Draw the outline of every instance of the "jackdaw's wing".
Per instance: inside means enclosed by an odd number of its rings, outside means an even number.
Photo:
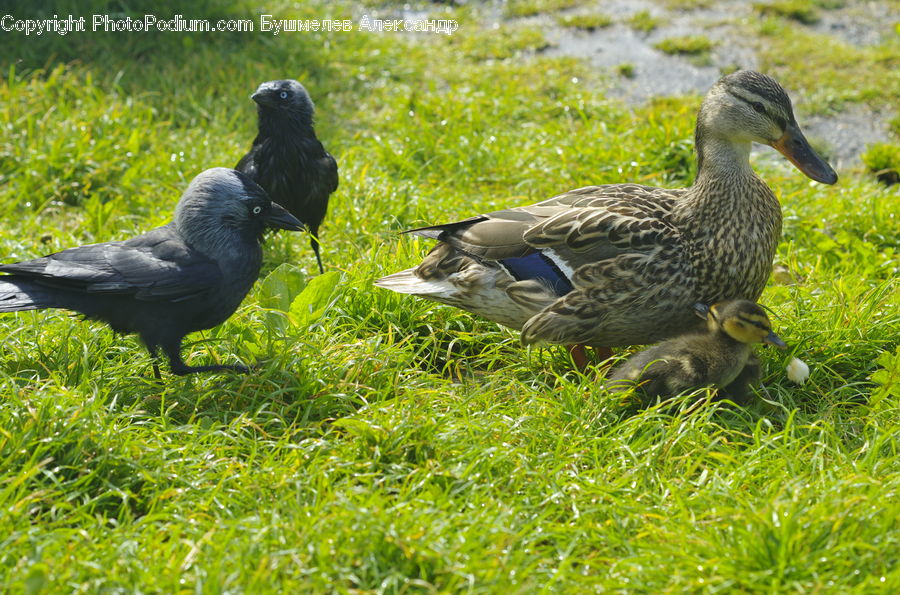
[[[337,164],[335,158],[329,153],[326,150],[324,156],[318,160],[318,164],[320,171],[324,172],[323,181],[327,190],[327,194],[329,195],[337,189],[339,181]]]
[[[235,169],[243,173],[252,179],[257,181],[259,174],[259,168],[257,162],[257,150],[258,146],[255,142],[250,150],[241,158],[235,167]]]
[[[40,258],[0,266],[0,271],[35,279],[49,286],[100,294],[131,294],[137,299],[147,301],[171,300],[178,301],[191,298],[208,290],[222,280],[221,270],[216,262],[188,245],[179,236],[170,224],[124,242],[113,242],[81,246]]]

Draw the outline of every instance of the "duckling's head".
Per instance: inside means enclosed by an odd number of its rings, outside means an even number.
[[[744,300],[729,300],[716,303],[710,307],[697,303],[694,308],[700,316],[706,319],[710,332],[723,332],[738,342],[749,344],[758,343],[771,344],[781,348],[787,347],[785,343],[773,332],[770,320],[762,307],[752,301]]]
[[[698,118],[696,131],[698,150],[706,138],[712,137],[722,139],[734,145],[745,145],[749,148],[751,142],[767,144],[779,151],[807,176],[822,183],[831,184],[837,182],[837,173],[810,146],[799,127],[794,116],[790,99],[784,89],[771,77],[754,71],[743,70],[722,77],[708,92],[702,104]]]

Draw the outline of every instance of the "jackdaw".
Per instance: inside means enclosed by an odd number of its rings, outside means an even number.
[[[262,83],[251,97],[258,105],[258,133],[249,152],[238,162],[236,169],[246,174],[263,187],[272,199],[282,205],[305,224],[311,235],[311,245],[316,257],[320,274],[323,270],[319,247],[318,230],[327,210],[329,196],[338,188],[338,173],[336,161],[324,148],[315,135],[313,125],[314,105],[305,88],[296,80],[277,80]]]
[[[0,277],[0,312],[53,308],[73,310],[88,318],[107,322],[116,333],[138,333],[154,360],[160,349],[169,359],[172,372],[179,375],[195,372],[231,370],[247,373],[247,368],[236,365],[187,366],[180,355],[182,338],[189,333],[213,327],[225,321],[237,308],[258,277],[262,260],[262,240],[266,228],[300,230],[303,225],[282,207],[271,201],[263,189],[243,174],[223,167],[204,171],[193,179],[176,206],[174,221],[132,239],[81,246],[32,260],[0,265],[0,271],[8,274]],[[154,373],[159,378],[159,368],[154,362]]]

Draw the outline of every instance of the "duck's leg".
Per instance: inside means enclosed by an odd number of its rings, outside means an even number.
[[[568,345],[568,350],[579,372],[584,372],[590,362],[586,349],[586,345],[582,344]],[[593,350],[598,356],[602,371],[609,367],[607,361],[611,359],[613,355],[611,348],[607,347],[603,347],[593,346]]]
[[[586,352],[585,345],[581,344],[576,344],[567,346],[570,355],[576,367],[579,372],[584,372],[589,364],[589,360]]]
[[[594,350],[598,357],[601,363],[613,357],[613,353],[611,347],[594,346]]]

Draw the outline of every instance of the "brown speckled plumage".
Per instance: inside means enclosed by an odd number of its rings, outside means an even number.
[[[617,346],[650,343],[697,327],[692,305],[734,298],[758,300],[768,279],[781,230],[780,207],[773,193],[748,165],[751,141],[774,145],[811,178],[830,184],[837,180],[833,170],[809,148],[794,118],[788,97],[773,79],[748,70],[723,77],[707,94],[697,120],[698,175],[691,188],[665,189],[635,184],[591,186],[571,191],[539,203],[474,217],[459,222],[412,230],[415,234],[440,241],[419,266],[379,279],[379,286],[453,305],[522,331],[522,342]],[[564,278],[562,290],[543,277],[520,279],[508,264],[538,252]]]

